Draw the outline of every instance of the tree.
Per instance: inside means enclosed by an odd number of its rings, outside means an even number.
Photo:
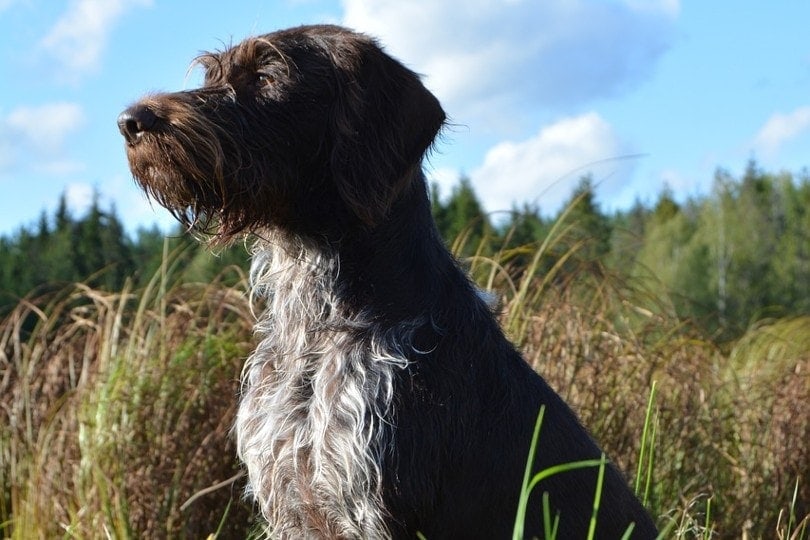
[[[549,232],[549,224],[542,217],[539,206],[535,204],[524,203],[519,207],[514,205],[510,212],[509,220],[502,225],[499,229],[499,233],[503,240],[502,245],[507,248],[512,247],[526,246],[543,240]]]
[[[653,211],[653,217],[658,223],[663,223],[677,215],[680,211],[680,206],[675,202],[673,193],[671,189],[668,185],[665,185],[660,194],[657,202]]]
[[[589,175],[581,178],[579,183],[558,219],[565,219],[565,223],[572,227],[566,246],[573,247],[577,244],[577,259],[598,265],[610,251],[610,246],[612,226],[608,217],[602,213],[595,200],[593,182]]]
[[[99,248],[102,252],[103,264],[108,269],[103,276],[105,286],[110,289],[116,289],[121,287],[127,278],[131,277],[135,266],[132,257],[132,251],[131,242],[126,235],[122,224],[117,215],[115,205],[112,205],[108,212],[102,212],[101,217],[100,241]]]
[[[620,211],[615,214],[611,221],[612,234],[610,239],[611,253],[608,260],[611,267],[625,273],[633,267],[639,251],[643,244],[650,212],[637,197],[629,211]]]
[[[451,194],[446,203],[442,204],[438,199],[436,187],[432,191],[432,206],[435,220],[442,236],[461,255],[470,255],[474,253],[480,248],[483,241],[491,231],[491,225],[476,195],[468,177],[462,175],[458,184],[453,187]]]

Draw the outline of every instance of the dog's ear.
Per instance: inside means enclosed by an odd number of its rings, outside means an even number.
[[[412,177],[413,169],[421,166],[421,159],[438,133],[445,119],[445,115],[438,101],[423,85],[417,75],[383,52],[372,39],[354,36],[350,41],[339,44],[331,52],[336,67],[338,83],[337,94],[331,117],[334,143],[330,164],[341,197],[356,216],[368,226],[374,226],[384,218],[392,204],[407,186]]]

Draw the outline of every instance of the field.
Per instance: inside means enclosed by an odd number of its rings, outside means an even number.
[[[170,254],[146,286],[107,293],[81,284],[29,294],[0,323],[0,536],[14,538],[241,538],[260,535],[252,509],[240,498],[244,486],[230,433],[242,362],[252,347],[251,314],[244,274],[230,267],[211,283],[188,283],[176,254]],[[675,318],[670,299],[648,293],[644,283],[618,279],[601,270],[570,264],[576,257],[563,256],[550,269],[542,264],[548,245],[541,244],[470,258],[467,264],[479,284],[499,295],[502,325],[538,372],[570,403],[607,452],[626,473],[669,538],[810,538],[810,316],[761,322],[733,343],[714,344],[692,323]]]

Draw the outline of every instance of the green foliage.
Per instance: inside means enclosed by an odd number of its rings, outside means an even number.
[[[592,177],[583,177],[575,190],[566,206],[569,213],[566,220],[574,226],[573,242],[582,244],[582,248],[578,250],[578,256],[580,260],[596,263],[600,262],[609,254],[611,247],[611,238],[612,224],[608,216],[602,213],[595,199]]]
[[[673,311],[684,320],[697,321],[708,334],[723,341],[732,340],[757,321],[769,318],[810,313],[810,181],[807,174],[766,174],[751,161],[740,179],[718,169],[710,195],[679,203],[670,189],[665,188],[651,207],[637,201],[630,210],[604,215],[595,199],[592,180],[584,177],[562,210],[551,218],[543,216],[539,207],[526,205],[494,219],[490,232],[483,234],[477,224],[490,223],[480,212],[480,207],[456,203],[475,199],[467,182],[463,182],[445,204],[434,197],[433,208],[442,232],[451,239],[454,233],[461,234],[451,245],[459,256],[472,258],[497,254],[506,267],[500,269],[519,281],[515,268],[525,268],[542,243],[546,246],[542,257],[535,261],[535,270],[555,274],[555,283],[562,283],[585,267],[595,276],[603,276],[605,271],[633,280],[643,280],[654,295],[671,299]],[[466,229],[457,224],[470,219]],[[461,212],[459,208],[475,209]]]
[[[566,204],[555,216],[544,215],[539,206],[525,204],[500,214],[487,215],[468,178],[462,176],[446,200],[440,199],[435,185],[431,190],[431,205],[438,228],[452,250],[488,283],[499,272],[508,275],[513,283],[519,283],[526,270],[547,276],[544,283],[559,287],[584,271],[598,281],[608,274],[643,283],[653,296],[669,299],[671,311],[685,321],[696,321],[711,336],[722,341],[732,340],[758,321],[774,317],[810,314],[810,178],[806,172],[797,175],[766,173],[751,161],[740,178],[718,169],[710,195],[678,203],[669,187],[649,207],[639,201],[630,209],[609,215],[600,209],[590,176],[582,178]],[[127,235],[114,207],[103,209],[96,195],[85,216],[72,216],[63,195],[52,218],[42,213],[36,223],[0,239],[0,313],[9,310],[21,297],[38,288],[43,291],[79,281],[109,291],[119,290],[129,278],[137,286],[154,274],[164,256],[164,232],[154,227]],[[232,263],[246,269],[249,257],[241,244],[212,254],[179,229],[170,234],[167,249],[176,251],[188,281],[209,281]],[[485,262],[498,259],[497,268]]]
[[[651,277],[651,283],[660,283],[664,292],[673,296],[675,310],[682,318],[699,321],[709,333],[723,340],[733,339],[755,322],[766,318],[810,313],[810,212],[810,182],[806,176],[795,178],[788,174],[773,175],[761,172],[752,161],[739,181],[723,170],[716,171],[713,193],[704,199],[690,201],[682,208],[665,192],[645,223],[645,230],[635,262],[634,275]]]
[[[192,283],[198,250],[181,238],[160,239],[160,231],[141,231],[131,252],[134,259],[163,252],[152,274],[127,283],[117,292],[81,284],[29,295],[0,320],[0,536],[12,538],[116,538],[202,538],[217,531],[221,538],[244,538],[250,534],[250,508],[238,501],[241,489],[229,429],[232,424],[241,365],[253,344],[250,307],[245,294],[244,274],[237,271]],[[649,276],[629,278],[612,265],[587,265],[593,254],[573,217],[582,215],[572,203],[553,221],[546,221],[531,208],[527,213],[534,225],[512,235],[500,225],[468,261],[481,286],[499,292],[502,326],[521,345],[526,360],[571,404],[617,466],[636,473],[638,490],[668,538],[786,538],[806,540],[810,509],[810,385],[806,374],[810,366],[810,316],[761,321],[728,346],[719,348],[699,329],[675,315],[673,298]],[[651,210],[638,209],[636,214],[611,221],[611,261],[620,238],[622,258],[631,255],[631,239],[666,225],[703,250],[709,262],[718,249],[700,236],[710,206],[701,201],[684,204],[656,224]],[[509,242],[535,227],[541,237]],[[529,471],[525,486],[552,471]],[[32,242],[40,232],[55,233],[40,223],[25,242]],[[563,536],[550,515],[548,536]],[[671,244],[659,257],[682,256]],[[801,255],[806,248],[801,242],[787,245]],[[796,195],[807,191],[803,180],[795,185]],[[63,224],[79,221],[63,214]],[[548,442],[539,437],[537,451]],[[493,244],[499,234],[506,244]]]
[[[433,215],[440,234],[449,242],[454,240],[453,247],[455,252],[466,256],[472,255],[490,233],[492,228],[488,218],[470,183],[470,179],[462,175],[446,202],[441,202],[435,185],[431,191]]]
[[[76,218],[70,212],[63,194],[52,219],[43,212],[34,227],[22,227],[14,235],[0,237],[0,314],[14,305],[19,298],[38,288],[50,289],[59,288],[70,283],[80,282],[109,291],[119,291],[129,279],[137,286],[154,275],[164,256],[164,233],[156,228],[138,230],[133,239],[126,233],[114,207],[103,209],[96,194],[85,216]],[[242,246],[225,249],[215,255],[199,247],[195,241],[178,229],[170,238],[167,248],[171,251],[180,249],[187,280],[208,281],[233,263],[246,268],[247,254]]]
[[[564,208],[551,218],[543,216],[539,207],[527,205],[514,209],[503,219],[488,221],[468,182],[463,179],[446,203],[433,196],[433,210],[442,233],[450,239],[457,255],[474,259],[496,255],[503,267],[490,269],[489,276],[503,271],[519,282],[521,270],[533,264],[533,270],[552,275],[557,286],[584,269],[599,280],[608,274],[639,282],[655,297],[669,299],[671,311],[683,320],[698,323],[711,338],[727,343],[744,333],[751,325],[769,318],[810,314],[810,174],[770,173],[763,171],[751,160],[740,179],[721,169],[716,172],[711,194],[678,203],[672,190],[666,186],[650,207],[638,201],[628,210],[609,215],[602,212],[595,198],[592,178],[583,177]],[[536,258],[540,246],[544,253]]]

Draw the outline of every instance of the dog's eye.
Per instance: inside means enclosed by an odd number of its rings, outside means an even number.
[[[256,85],[261,88],[272,85],[275,81],[275,77],[268,73],[256,73]]]

